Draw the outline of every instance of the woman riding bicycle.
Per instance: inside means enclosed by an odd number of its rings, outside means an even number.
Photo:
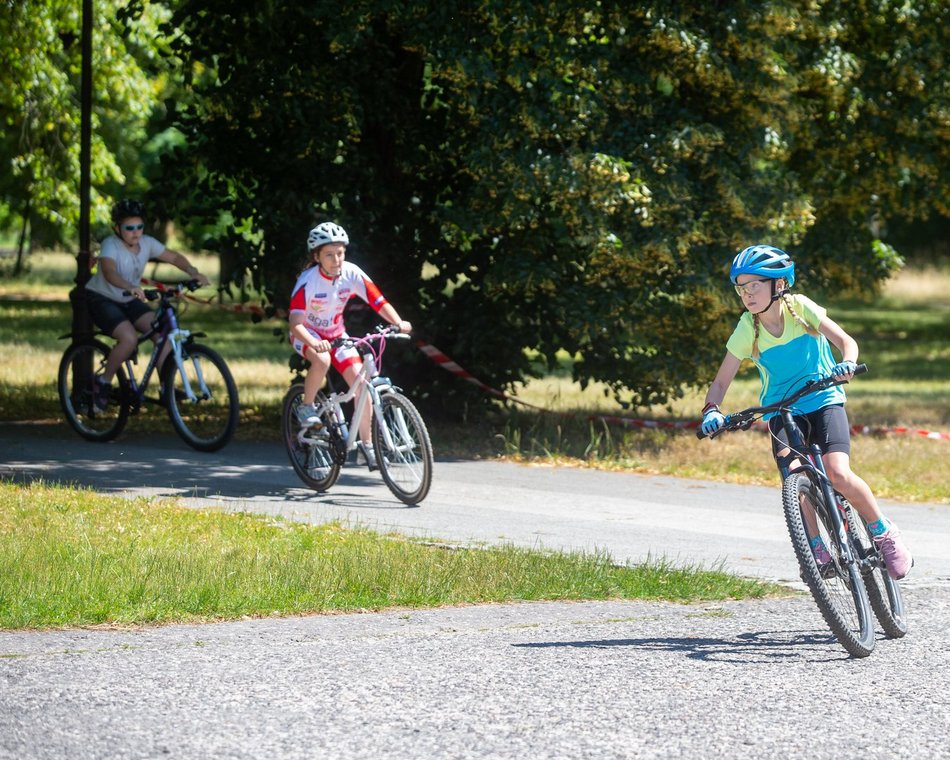
[[[168,248],[158,240],[144,233],[145,206],[137,200],[124,199],[114,205],[111,214],[114,234],[102,242],[97,271],[88,281],[86,298],[92,319],[98,328],[115,339],[116,343],[110,352],[104,371],[95,381],[100,384],[100,391],[96,395],[96,406],[104,408],[108,403],[112,380],[118,368],[136,349],[139,333],[144,333],[150,328],[154,314],[145,303],[146,297],[141,285],[141,278],[148,262],[154,260],[170,263],[183,271],[202,285],[209,285],[209,280],[192,265],[184,255]]]
[[[719,407],[743,360],[750,359],[758,368],[762,384],[760,403],[764,406],[780,400],[808,380],[832,376],[843,381],[852,379],[859,351],[856,341],[826,314],[826,310],[803,295],[792,295],[789,291],[795,280],[795,264],[784,250],[760,243],[743,249],[732,262],[730,278],[746,309],[726,346],[727,352],[705,398],[701,431],[708,436],[722,427],[725,418]],[[867,524],[885,560],[889,574],[896,579],[903,578],[914,563],[895,524],[883,516],[867,483],[850,469],[850,426],[844,406],[846,393],[840,385],[804,397],[795,406],[796,419],[811,443],[819,444],[832,486],[855,507]],[[774,455],[780,466],[794,461],[778,414],[767,416]],[[819,566],[832,560],[816,530],[812,534],[812,549]],[[828,342],[839,350],[843,359],[836,364]]]
[[[344,229],[333,222],[324,222],[313,228],[308,235],[309,264],[299,276],[292,293],[289,312],[290,340],[294,348],[311,366],[306,375],[302,402],[298,409],[298,420],[303,425],[318,425],[320,421],[314,401],[331,365],[341,373],[349,386],[353,385],[362,366],[362,361],[357,350],[351,347],[332,350],[330,341],[346,336],[342,313],[350,298],[358,297],[364,301],[385,320],[398,327],[402,333],[411,333],[412,326],[400,316],[362,269],[345,259],[349,238]],[[361,441],[359,447],[371,471],[377,467],[370,435],[370,415],[368,404],[365,413],[358,423]]]

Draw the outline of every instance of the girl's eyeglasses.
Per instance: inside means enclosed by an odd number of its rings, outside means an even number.
[[[762,278],[740,285],[735,285],[735,290],[740,297],[744,295],[755,295],[760,290],[763,283],[772,282],[772,278]]]
[[[144,229],[144,223],[137,224],[132,224],[122,225],[122,229],[125,231],[138,231]]]

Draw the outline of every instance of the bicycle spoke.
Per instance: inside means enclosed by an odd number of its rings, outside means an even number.
[[[219,449],[230,440],[238,421],[239,405],[236,386],[225,362],[218,354],[207,347],[195,344],[183,348],[182,361],[180,367],[171,356],[163,370],[163,386],[164,400],[172,423],[179,435],[190,445],[199,450],[210,451]]]
[[[842,551],[839,538],[835,533],[833,517],[829,511],[838,507],[827,505],[821,490],[803,473],[794,473],[787,478],[783,487],[783,499],[786,521],[793,547],[798,558],[802,576],[831,631],[846,650],[856,657],[866,657],[873,649],[875,640],[868,597],[857,562]],[[811,542],[817,532],[831,559],[831,563],[817,560]]]
[[[396,497],[407,503],[415,503],[422,500],[428,492],[431,483],[432,469],[432,452],[427,430],[418,412],[407,398],[395,392],[390,392],[382,395],[380,415],[374,419],[373,439],[378,463],[385,482]]]
[[[340,457],[335,456],[335,443],[331,438],[329,418],[325,418],[323,426],[319,428],[302,428],[297,418],[297,410],[302,402],[303,383],[295,383],[288,391],[283,400],[281,424],[283,437],[290,461],[299,478],[309,487],[321,492],[330,488],[338,479],[340,471]]]
[[[888,638],[901,638],[907,633],[907,624],[903,598],[898,582],[889,577],[883,557],[874,544],[867,526],[851,505],[844,501],[849,517],[849,530],[858,554],[863,578],[874,614]]]
[[[92,441],[107,441],[116,437],[124,429],[130,411],[125,401],[128,385],[123,369],[119,368],[112,384],[112,393],[105,394],[96,380],[104,371],[110,349],[96,340],[74,343],[65,351],[60,364],[57,383],[61,406],[68,422],[82,437]]]

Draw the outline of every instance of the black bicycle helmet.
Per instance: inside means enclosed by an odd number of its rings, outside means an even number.
[[[111,216],[113,224],[118,224],[123,220],[132,217],[141,217],[144,221],[145,215],[145,207],[143,203],[137,200],[129,199],[124,199],[113,205],[111,212]]]

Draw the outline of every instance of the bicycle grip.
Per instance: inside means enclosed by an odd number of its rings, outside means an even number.
[[[866,373],[869,371],[867,365],[864,363],[856,365],[854,375],[858,375]]]

